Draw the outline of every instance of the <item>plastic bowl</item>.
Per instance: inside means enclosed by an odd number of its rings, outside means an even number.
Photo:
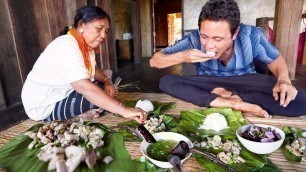
[[[193,145],[191,141],[186,137],[180,134],[172,132],[159,132],[159,133],[152,134],[156,140],[173,140],[178,142],[183,140],[184,141],[188,144],[190,148],[194,146]],[[143,139],[140,146],[142,154],[151,161],[151,162],[159,167],[164,168],[173,168],[173,167],[169,162],[165,162],[156,160],[149,157],[147,153],[147,147],[151,144],[155,144],[153,143],[149,143],[144,140]],[[181,159],[181,164],[188,159],[191,155],[191,153],[189,153],[182,161]]]
[[[280,129],[276,127],[270,125],[260,124],[250,124],[242,126],[236,130],[236,134],[241,144],[248,150],[254,153],[259,154],[268,154],[273,152],[277,150],[282,144],[285,138],[285,133]],[[252,126],[253,125],[255,125],[260,127],[267,128],[269,127],[273,129],[278,133],[280,134],[281,138],[281,139],[277,141],[264,143],[262,142],[257,142],[245,139],[246,138],[241,137],[241,133],[242,133]]]

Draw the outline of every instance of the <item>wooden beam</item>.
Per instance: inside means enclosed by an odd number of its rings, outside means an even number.
[[[112,1],[110,0],[96,0],[96,5],[103,9],[109,16],[111,21],[110,24],[110,30],[109,30],[107,39],[103,42],[101,46],[102,48],[101,60],[103,63],[103,67],[109,67],[103,69],[112,69],[113,71],[117,71],[117,58],[115,46],[115,34],[114,32],[115,30],[113,14]]]
[[[289,71],[289,75],[292,80],[295,78],[296,62],[297,58],[297,54],[299,35],[301,19],[302,10],[304,1],[302,0],[276,0],[274,29],[275,31],[275,44],[278,49],[285,59],[287,63]]]
[[[47,9],[46,2],[45,0],[40,0],[38,1],[33,1],[33,6],[34,14],[37,30],[37,34],[39,41],[40,47],[40,51],[42,52],[52,40],[51,33],[51,29],[50,24],[48,20],[48,13]]]
[[[66,5],[65,1],[53,1],[45,0],[46,2],[48,17],[49,24],[50,26],[51,36],[52,40],[56,38],[60,35],[60,33],[64,28],[65,27],[69,25],[68,21],[67,20],[68,17],[67,16],[65,5]],[[61,15],[58,14],[60,13]]]
[[[68,23],[66,23],[70,25],[74,24],[74,18],[77,10],[82,7],[87,5],[87,2],[87,0],[63,0],[65,1],[66,8],[67,18]],[[88,5],[92,5],[93,4],[88,4]],[[89,2],[91,0],[88,0]]]
[[[141,61],[141,56],[142,52],[141,45],[141,36],[140,19],[140,0],[132,0],[132,22],[133,38],[134,60],[135,63],[140,63]]]
[[[35,20],[32,3],[30,0],[21,1],[15,0],[2,0],[0,3],[0,12],[1,10],[0,19],[1,23],[0,30],[0,55],[0,76],[2,84],[3,93],[6,99],[7,106],[10,106],[21,101],[21,96],[22,85],[27,75],[32,68],[34,63],[38,56],[40,52],[39,45],[39,41],[37,35],[37,30]]]

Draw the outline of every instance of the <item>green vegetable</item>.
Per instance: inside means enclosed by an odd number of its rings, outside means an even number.
[[[160,161],[168,162],[167,158],[169,153],[178,143],[178,142],[171,140],[159,140],[155,143],[152,143],[148,146],[147,151],[148,156],[153,159]]]

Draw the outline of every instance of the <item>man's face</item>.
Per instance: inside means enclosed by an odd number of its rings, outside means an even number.
[[[201,22],[200,29],[200,40],[206,51],[211,51],[216,52],[215,60],[216,58],[217,60],[221,56],[228,50],[232,47],[233,41],[235,39],[238,32],[233,35],[231,34],[230,30],[230,26],[228,22],[226,21],[218,21],[204,20]]]

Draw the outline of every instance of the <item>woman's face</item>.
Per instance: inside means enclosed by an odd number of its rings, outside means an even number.
[[[84,39],[90,50],[91,50],[98,47],[104,40],[107,36],[107,34],[109,30],[109,22],[107,18],[103,19],[101,19],[92,21],[85,24],[81,24],[81,25],[78,29],[78,30],[83,29],[83,32],[81,33]]]

